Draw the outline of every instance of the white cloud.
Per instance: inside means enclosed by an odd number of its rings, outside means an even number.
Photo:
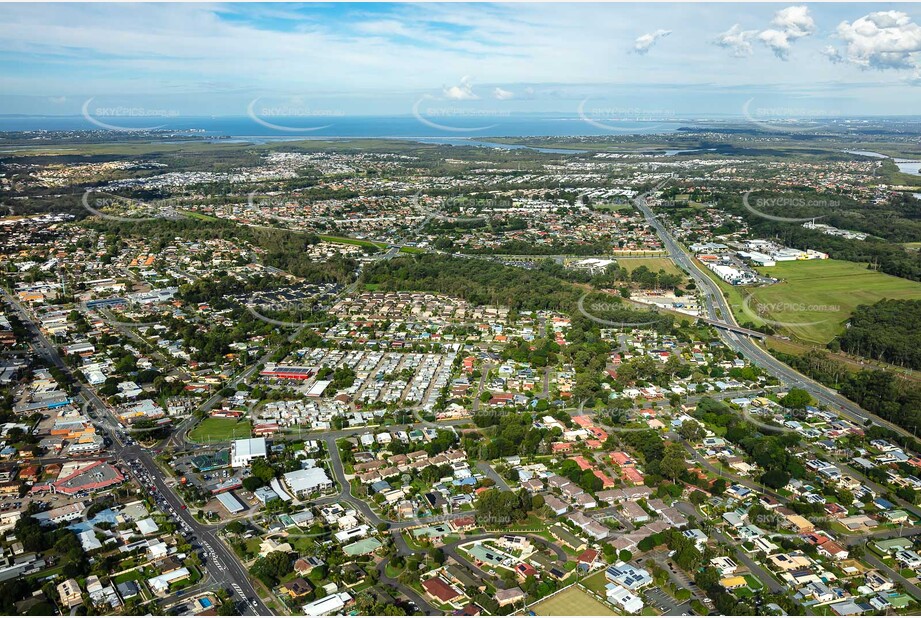
[[[799,38],[811,35],[815,32],[816,26],[814,21],[810,14],[807,6],[791,6],[777,12],[771,24],[776,26],[790,38]]]
[[[752,54],[752,48],[751,41],[757,34],[757,30],[743,30],[740,24],[735,24],[728,30],[718,35],[715,40],[715,44],[721,47],[732,50],[734,56],[739,57],[745,57]]]
[[[832,63],[841,63],[845,61],[843,54],[838,49],[831,45],[828,45],[822,50],[822,54],[826,56]]]
[[[634,49],[635,53],[640,54],[646,54],[649,50],[658,40],[671,34],[672,30],[658,29],[653,32],[644,34],[639,37],[635,40]]]
[[[785,33],[796,54],[814,42],[790,36],[810,29],[797,13],[780,11],[796,0],[769,7],[733,4],[674,4],[665,19],[659,7],[640,4],[483,4],[474,11],[462,4],[348,5],[330,12],[290,5],[134,4],[76,3],[55,5],[55,10],[26,3],[0,4],[0,52],[11,60],[0,68],[0,113],[79,113],[79,105],[91,96],[100,97],[99,105],[134,105],[192,113],[242,114],[254,96],[282,97],[300,93],[315,107],[343,109],[350,113],[405,113],[423,94],[496,100],[496,85],[515,93],[509,107],[570,111],[589,94],[599,99],[631,90],[627,84],[707,84],[694,98],[683,88],[668,105],[696,111],[709,109],[725,99],[714,89],[759,83],[839,92],[847,80],[867,86],[859,95],[863,100],[878,99],[872,110],[917,106],[908,93],[897,99],[881,76],[862,70],[849,60],[844,39],[814,41],[816,53],[831,42],[847,64],[776,63],[757,36],[766,28]],[[653,50],[641,63],[630,62],[638,34],[654,33],[660,27],[674,30],[666,44],[681,43],[682,54],[665,60]],[[826,36],[844,19],[850,22],[874,9],[859,11],[854,5],[834,4],[811,9]],[[724,55],[751,56],[754,47],[758,58],[725,63]],[[476,75],[476,83],[455,85],[461,75]],[[718,45],[697,45],[721,32]],[[614,100],[604,105],[628,107],[634,103]],[[842,92],[856,99],[856,87]],[[67,95],[60,105],[48,99]]]
[[[469,77],[465,76],[461,80],[460,84],[450,87],[444,88],[443,93],[446,98],[452,100],[475,100],[479,98],[473,91],[472,87],[473,85]]]
[[[758,34],[758,40],[768,46],[780,59],[787,59],[791,47],[790,42],[790,37],[787,32],[773,29],[767,29]]]
[[[752,54],[751,40],[756,39],[772,50],[777,57],[786,60],[791,50],[792,44],[795,40],[812,35],[816,30],[816,25],[806,6],[790,6],[775,13],[771,23],[772,27],[762,31],[752,30],[743,30],[738,23],[727,31],[717,36],[716,44],[732,50],[736,57],[744,57]]]
[[[510,91],[502,89],[501,87],[496,87],[493,91],[493,97],[498,100],[508,100],[514,98],[514,93]]]
[[[836,50],[839,58],[865,68],[884,69],[898,69],[919,68],[918,58],[914,55],[921,51],[921,27],[917,24],[905,13],[897,11],[873,12],[850,23],[846,21],[841,22],[837,29],[837,36],[845,42],[844,51]]]
[[[759,40],[767,46],[780,58],[786,60],[791,49],[792,41],[812,35],[816,29],[815,23],[806,6],[791,6],[777,12],[771,24],[776,27],[762,31],[758,36]]]

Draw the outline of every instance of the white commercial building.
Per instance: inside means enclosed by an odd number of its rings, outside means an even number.
[[[626,612],[630,614],[635,614],[642,611],[644,604],[640,597],[630,592],[630,591],[615,584],[607,584],[606,596],[609,602],[620,607]]]
[[[245,467],[251,463],[253,459],[266,457],[266,442],[265,438],[253,438],[247,439],[236,440],[232,443],[231,452],[231,466],[236,468]]]
[[[311,388],[307,394],[308,397],[321,397],[326,389],[332,382],[328,380],[317,380]]]
[[[234,514],[246,510],[246,507],[230,493],[222,493],[217,495],[219,501],[229,513]]]

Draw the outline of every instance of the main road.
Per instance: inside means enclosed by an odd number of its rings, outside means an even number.
[[[131,437],[120,438],[118,431],[111,431],[111,454],[128,464],[137,479],[142,472],[153,484],[143,487],[161,503],[165,503],[167,510],[190,536],[199,539],[208,559],[206,565],[215,583],[224,582],[229,584],[233,598],[245,604],[244,613],[255,615],[271,615],[272,613],[255,591],[243,567],[233,552],[217,538],[213,529],[200,523],[190,514],[181,500],[166,482],[165,475],[145,448],[136,445]],[[15,309],[33,337],[33,345],[37,353],[63,372],[79,388],[78,397],[84,404],[104,415],[113,428],[121,425],[112,411],[91,389],[84,386],[76,379],[56,349],[35,324],[32,318],[7,290],[0,288],[3,296]]]
[[[862,425],[869,419],[878,425],[905,436],[914,437],[912,433],[869,412],[827,387],[798,372],[774,357],[748,337],[736,332],[719,331],[726,345],[746,356],[749,360],[782,380],[789,386],[805,389],[820,403],[841,411],[842,415]],[[663,223],[649,207],[648,197],[665,184],[667,180],[661,182],[652,190],[637,197],[633,203],[661,238],[669,256],[692,277],[703,294],[704,306],[710,320],[721,321],[740,329],[726,300],[717,284],[708,276],[683,247],[677,242]]]

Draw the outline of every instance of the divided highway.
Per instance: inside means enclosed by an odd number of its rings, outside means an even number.
[[[731,348],[743,354],[753,363],[767,370],[789,386],[805,389],[820,403],[841,411],[842,415],[857,423],[862,425],[869,419],[878,425],[905,436],[914,437],[910,432],[871,413],[827,387],[803,375],[777,359],[744,334],[732,331],[739,327],[726,300],[718,286],[680,245],[654,213],[647,202],[648,197],[668,181],[662,181],[654,190],[636,197],[634,204],[661,238],[669,256],[682,268],[689,273],[703,294],[704,306],[709,320],[724,322],[736,328],[730,331],[720,330],[721,337]]]

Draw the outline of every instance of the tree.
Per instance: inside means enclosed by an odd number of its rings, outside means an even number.
[[[774,489],[779,489],[787,485],[791,478],[790,474],[784,470],[772,469],[766,471],[761,477],[761,482],[765,485]]]
[[[505,525],[524,519],[527,513],[522,507],[519,496],[512,492],[495,489],[490,489],[480,494],[476,502],[477,520],[483,523]]]
[[[667,445],[659,467],[662,475],[672,480],[676,480],[687,471],[686,453],[684,448],[681,444],[672,442]]]
[[[808,391],[800,388],[793,388],[781,399],[780,403],[787,408],[797,410],[803,410],[811,403],[812,399]]]
[[[720,579],[720,573],[713,567],[707,567],[698,573],[695,579],[695,583],[703,590],[708,591],[719,583]]]
[[[290,558],[286,552],[275,551],[268,554],[265,557],[257,559],[250,568],[250,573],[259,579],[269,587],[273,587],[277,584],[279,580],[290,572],[291,564]]]
[[[277,475],[277,471],[268,462],[260,458],[252,460],[251,467],[251,471],[253,476],[261,480],[263,484],[267,484],[273,480]]]
[[[243,479],[242,484],[244,488],[248,491],[253,492],[257,489],[264,486],[266,482],[259,478],[255,476],[250,476]]]
[[[704,437],[705,433],[704,429],[697,421],[689,420],[685,420],[679,428],[678,433],[681,437],[691,443],[696,443]]]
[[[230,533],[235,534],[242,534],[246,529],[246,525],[238,520],[235,520],[230,522],[225,526],[225,530]]]

